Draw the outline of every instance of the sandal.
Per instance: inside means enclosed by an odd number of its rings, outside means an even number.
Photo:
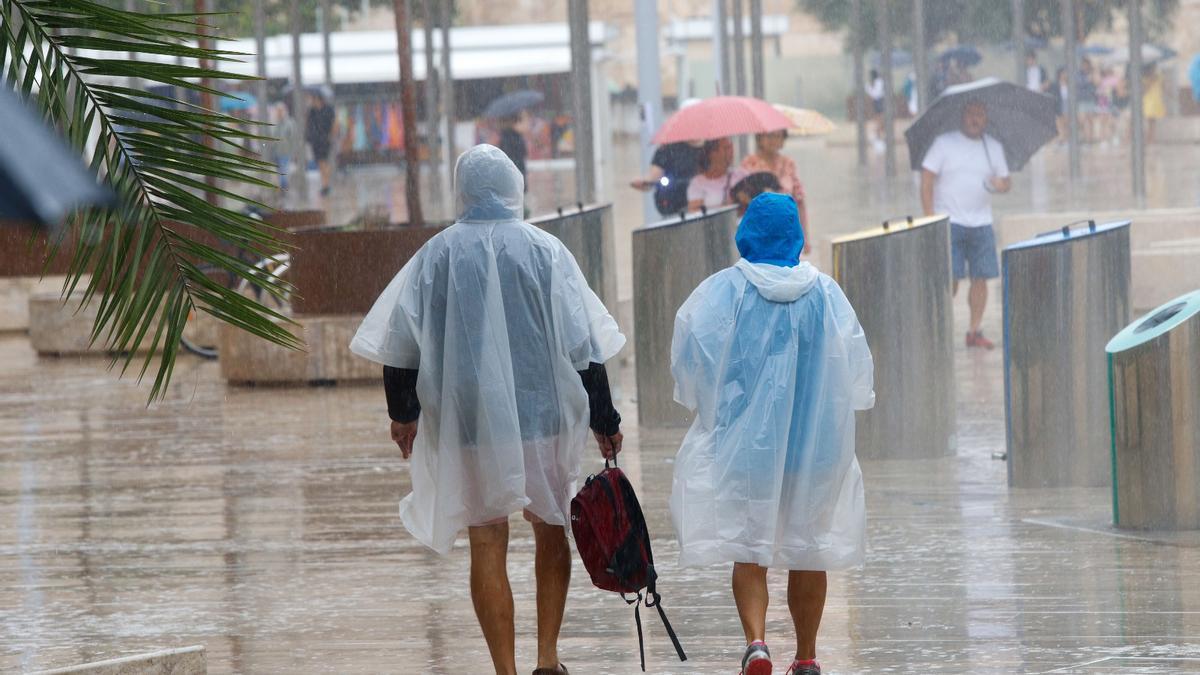
[[[554,669],[544,668],[538,668],[533,671],[533,675],[569,675],[568,669],[565,665],[560,663],[558,667]]]

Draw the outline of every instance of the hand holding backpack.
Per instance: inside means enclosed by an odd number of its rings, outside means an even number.
[[[657,574],[654,570],[650,539],[641,507],[631,484],[614,460],[607,460],[603,471],[588,478],[579,493],[571,502],[571,523],[576,546],[595,586],[604,590],[620,593],[627,604],[635,605],[635,621],[637,626],[642,672],[646,669],[640,606],[655,607],[681,661],[686,661],[687,657],[661,605],[661,597],[656,588]]]

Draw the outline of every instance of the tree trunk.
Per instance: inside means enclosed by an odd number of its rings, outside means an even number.
[[[307,164],[305,146],[305,134],[307,115],[307,103],[303,84],[301,66],[301,18],[298,2],[292,1],[288,3],[288,16],[292,47],[292,103],[293,133],[291,141],[292,149],[292,169],[295,173],[292,183],[297,191],[300,203],[295,208],[307,208],[308,202]]]
[[[199,47],[203,49],[211,48],[212,44],[208,36],[207,17],[201,16],[208,11],[207,0],[194,0],[194,12],[199,16],[197,20],[197,30],[200,36]],[[213,95],[208,92],[202,92],[200,102],[202,107],[207,110],[214,110],[216,105]],[[218,195],[210,190],[205,190],[205,199],[210,203],[216,205],[219,200]],[[214,138],[209,135],[202,135],[202,143],[209,148],[214,147]],[[212,63],[206,59],[202,59],[198,65],[204,69],[212,69]],[[216,181],[214,177],[208,175],[204,180],[208,186],[215,187]],[[211,88],[213,84],[211,78],[203,78],[201,84],[206,87]]]
[[[415,122],[416,118],[415,89],[412,66],[410,0],[395,0],[395,17],[400,74],[400,88],[404,138],[406,198],[409,226],[419,227],[424,225],[420,199],[418,142]]]

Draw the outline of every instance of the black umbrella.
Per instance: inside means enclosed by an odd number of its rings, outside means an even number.
[[[493,119],[511,117],[518,114],[522,111],[540,105],[544,100],[544,95],[538,91],[528,90],[522,90],[509,93],[499,97],[490,102],[483,113],[483,117]]]
[[[978,101],[986,107],[988,114],[987,134],[991,135],[1003,146],[1008,167],[1014,171],[1021,169],[1035,152],[1057,136],[1056,118],[1058,106],[1052,97],[994,78],[986,78],[974,82],[948,87],[910,127],[905,133],[910,155],[910,165],[913,170],[919,170],[928,149],[940,134],[960,129],[964,107],[970,102]]]
[[[78,208],[89,205],[103,206],[115,203],[116,196],[109,188],[98,183],[77,152],[72,151],[43,121],[41,117],[6,86],[0,86],[0,120],[4,120],[4,132],[0,134],[0,219],[52,227],[60,223],[66,215]]]

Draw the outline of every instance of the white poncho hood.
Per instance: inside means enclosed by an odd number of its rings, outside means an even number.
[[[525,508],[551,524],[566,525],[587,431],[587,397],[577,373],[591,362],[603,363],[619,352],[625,341],[614,320],[586,282],[573,256],[558,239],[521,221],[524,183],[514,164],[494,146],[479,145],[460,156],[455,173],[458,222],[427,242],[394,278],[367,315],[350,345],[354,353],[385,365],[418,370],[417,391],[422,410],[412,460],[412,493],[401,502],[402,521],[418,540],[445,554],[462,527],[489,522]]]

